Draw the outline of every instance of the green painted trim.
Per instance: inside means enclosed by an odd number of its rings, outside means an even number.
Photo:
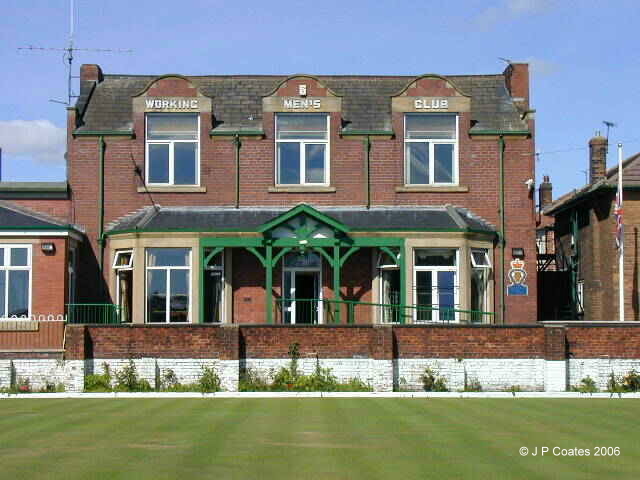
[[[271,267],[270,263],[267,263],[267,258],[258,252],[256,248],[252,247],[245,247],[247,250],[256,256],[264,268],[269,268]]]
[[[306,214],[317,220],[326,224],[340,231],[345,233],[349,232],[349,228],[331,217],[318,211],[312,207],[306,204],[300,204],[259,227],[257,231],[261,233],[271,230],[292,218],[300,214]]]
[[[341,265],[340,248],[339,244],[335,244],[333,248],[333,260],[332,265],[333,275],[333,279],[334,301],[340,302],[341,298],[341,294],[340,290],[341,286]],[[341,321],[341,312],[340,303],[336,303],[334,313],[335,311],[334,322],[340,325]]]
[[[265,132],[258,130],[240,130],[218,131],[214,129],[209,131],[209,137],[225,137],[246,136],[250,136],[263,137]],[[231,137],[230,140],[234,140]]]
[[[285,247],[281,249],[279,253],[275,255],[272,261],[273,268],[274,267],[275,267],[281,258],[292,250],[292,247]]]
[[[350,256],[354,253],[358,251],[362,247],[356,246],[352,246],[340,259],[340,268],[342,268]],[[385,247],[380,247],[383,248],[387,248]]]
[[[201,266],[198,270],[199,280],[198,278],[200,288],[199,291],[199,302],[200,306],[199,319],[199,323],[204,324],[204,305],[205,301],[204,296],[204,274],[206,266],[208,262],[203,260]],[[200,249],[200,258],[204,260],[204,247],[200,244],[199,251]]]
[[[349,131],[342,130],[339,135],[346,136],[364,136],[362,135],[371,136],[393,136],[395,131],[391,130],[388,131],[384,130],[347,130]]]
[[[266,271],[265,285],[266,295],[266,320],[267,324],[274,324],[273,313],[273,247],[269,242],[266,247],[265,257]]]
[[[320,253],[327,261],[332,268],[334,267],[334,258],[330,255],[321,247],[316,247],[312,246],[311,249]]]
[[[401,246],[400,244],[398,263],[399,270],[400,276],[400,305],[402,314],[401,315],[400,323],[402,324],[406,323],[406,318],[405,307],[407,304],[407,296],[406,273],[406,253],[405,242],[403,238]]]
[[[476,131],[469,131],[469,136],[531,136],[531,131],[527,130],[515,130],[511,131],[493,130],[478,130]]]
[[[72,134],[73,138],[80,136],[127,136],[133,138],[134,136],[134,131],[132,130],[125,131],[111,130],[93,130],[81,131],[75,130]]]

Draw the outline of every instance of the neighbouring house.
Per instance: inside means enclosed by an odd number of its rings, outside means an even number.
[[[618,252],[615,239],[616,229],[614,211],[618,180],[618,166],[606,170],[608,140],[598,134],[589,141],[589,162],[590,182],[583,187],[563,195],[544,209],[544,214],[554,218],[556,258],[558,270],[564,272],[567,287],[555,307],[563,313],[564,318],[590,320],[619,320],[619,280]],[[638,227],[640,223],[640,154],[636,154],[623,161],[624,235],[625,252],[624,263],[625,305],[625,320],[640,320],[638,293]]]

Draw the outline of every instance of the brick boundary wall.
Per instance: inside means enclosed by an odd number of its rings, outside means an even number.
[[[455,325],[314,325],[121,325],[113,326],[91,325],[67,325],[65,331],[64,358],[43,355],[35,349],[30,352],[3,352],[0,356],[0,386],[6,386],[10,381],[3,372],[11,372],[11,378],[24,377],[35,378],[35,384],[52,377],[66,385],[69,391],[82,391],[85,374],[101,372],[105,363],[116,369],[133,359],[141,376],[153,383],[166,370],[173,369],[182,383],[195,381],[203,366],[209,365],[219,369],[225,390],[237,390],[240,370],[250,368],[264,376],[288,363],[290,346],[296,342],[299,346],[301,371],[311,372],[319,362],[342,380],[357,377],[371,384],[376,391],[388,391],[395,388],[421,389],[421,375],[428,366],[446,378],[451,390],[463,388],[469,378],[478,380],[485,390],[506,390],[516,385],[523,390],[563,391],[590,375],[603,390],[611,373],[622,375],[633,369],[640,370],[640,324],[580,324],[483,326]]]

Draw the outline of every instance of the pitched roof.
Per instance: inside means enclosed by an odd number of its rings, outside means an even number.
[[[112,223],[107,227],[107,231],[113,233],[120,231],[140,230],[155,231],[180,230],[203,231],[229,230],[253,232],[289,210],[266,207],[247,208],[211,207],[146,207]],[[464,208],[449,206],[442,207],[362,208],[317,208],[319,212],[334,219],[348,227],[351,231],[378,230],[424,230],[422,229],[473,231],[492,233],[496,230],[494,226]]]
[[[14,204],[8,201],[0,200],[0,230],[14,230],[22,228],[27,229],[41,229],[45,230],[54,229],[59,229],[63,230],[71,228],[75,228],[49,216]]]
[[[342,98],[342,116],[345,123],[344,131],[373,130],[391,131],[391,97],[401,91],[415,76],[315,76],[318,80]],[[275,89],[287,76],[238,75],[234,76],[186,76],[205,95],[212,98],[217,129],[262,129],[262,98]],[[80,95],[76,103],[80,120],[77,132],[98,131],[128,132],[132,130],[132,98],[158,76],[148,75],[104,75],[102,82],[82,81]],[[472,119],[475,123],[470,131],[487,130],[521,131],[528,129],[506,87],[504,74],[488,75],[445,76],[471,97]]]
[[[567,193],[558,198],[543,210],[543,214],[548,215],[553,215],[589,197],[597,192],[608,190],[616,189],[618,182],[618,164],[606,171],[605,177],[597,182],[591,183]],[[623,161],[622,167],[623,183],[623,188],[640,188],[640,153],[637,153]]]

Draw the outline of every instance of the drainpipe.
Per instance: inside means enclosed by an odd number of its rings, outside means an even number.
[[[369,209],[371,205],[371,196],[370,173],[370,158],[371,142],[370,137],[371,136],[367,135],[364,140],[365,156],[365,165],[366,187],[366,208]]]
[[[240,190],[239,192],[240,184],[240,152],[241,144],[238,133],[234,135],[235,157],[236,168],[235,175],[235,208],[238,210],[240,202]]]
[[[100,248],[99,266],[101,275],[103,275],[105,242],[104,235],[104,200],[105,194],[104,190],[105,186],[104,179],[105,144],[104,137],[100,135],[99,140],[99,210],[98,241]],[[101,287],[101,294],[104,294],[103,287]],[[103,280],[100,285],[104,285]]]
[[[505,236],[505,194],[504,190],[505,184],[504,161],[504,152],[505,146],[504,135],[499,135],[499,173],[500,179],[499,183],[500,221],[500,255],[501,259],[500,263],[501,271],[501,313],[500,318],[503,325],[505,322],[506,311],[505,284],[505,245],[506,241]]]

